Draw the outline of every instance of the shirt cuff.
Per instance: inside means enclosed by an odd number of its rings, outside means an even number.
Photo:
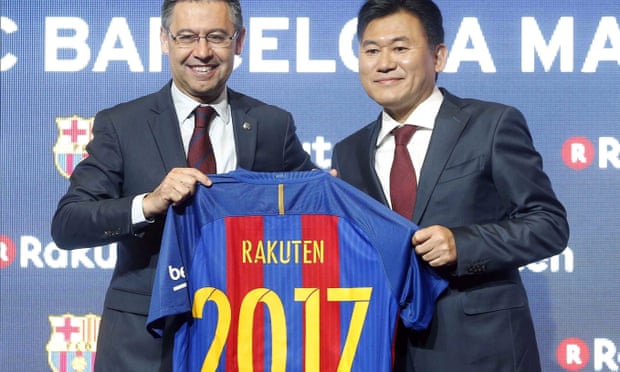
[[[132,210],[131,214],[132,218],[132,224],[134,227],[139,226],[143,226],[144,224],[153,223],[155,219],[148,219],[144,216],[143,207],[143,201],[147,193],[136,196],[132,201]]]

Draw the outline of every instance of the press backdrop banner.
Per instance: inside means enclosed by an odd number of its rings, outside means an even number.
[[[160,1],[17,1],[1,0],[0,15],[1,152],[0,191],[0,371],[89,371],[96,356],[96,338],[105,290],[116,259],[115,245],[91,247],[70,252],[57,249],[50,236],[50,222],[58,200],[67,189],[69,174],[86,155],[84,146],[90,140],[93,117],[99,110],[156,91],[170,79],[169,67],[159,43]],[[513,1],[437,0],[445,16],[446,41],[451,55],[438,83],[457,95],[502,102],[518,107],[527,118],[537,148],[543,155],[545,168],[568,212],[572,235],[564,253],[522,268],[522,276],[528,290],[545,371],[618,371],[620,367],[619,232],[620,128],[620,2],[616,0],[585,1],[569,0],[521,0]],[[301,1],[293,0],[242,0],[248,37],[229,84],[232,88],[292,111],[305,148],[320,167],[329,168],[333,144],[378,116],[380,108],[366,96],[357,78],[356,15],[362,0]]]

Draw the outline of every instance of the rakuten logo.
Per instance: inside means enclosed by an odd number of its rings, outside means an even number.
[[[9,238],[3,235],[0,235],[0,269],[7,267],[12,264],[16,256],[16,250],[14,242]]]
[[[575,170],[581,170],[590,167],[594,161],[598,152],[598,167],[601,169],[613,168],[620,169],[620,142],[615,137],[600,137],[598,140],[598,149],[596,149],[594,144],[588,139],[584,137],[572,137],[565,142],[562,148],[562,159],[567,166]]]
[[[620,354],[617,349],[616,345],[612,340],[605,338],[595,338],[593,341],[592,353],[589,347],[582,339],[576,338],[568,338],[561,342],[556,351],[556,355],[558,363],[562,368],[568,371],[580,371],[587,367],[592,362],[594,371],[620,371]]]
[[[34,268],[47,269],[113,269],[117,259],[116,243],[100,247],[78,249],[69,251],[60,249],[52,242],[44,245],[38,237],[30,236],[21,236],[18,244],[8,237],[0,234],[0,269],[5,268],[13,264],[18,257],[19,266],[24,269]]]
[[[527,265],[520,268],[521,271],[526,269],[532,272],[537,273],[549,272],[552,273],[571,273],[574,271],[575,261],[573,250],[568,246],[562,253]]]

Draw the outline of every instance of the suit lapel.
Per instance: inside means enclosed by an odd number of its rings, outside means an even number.
[[[243,100],[243,96],[230,89],[228,91],[229,102],[231,107],[232,117],[232,122],[234,133],[237,156],[238,166],[245,169],[251,170],[254,164],[257,140],[258,126],[259,124],[257,119],[247,114],[251,107],[248,103]]]
[[[149,118],[148,123],[160,153],[167,172],[176,167],[186,167],[187,163],[182,141],[178,120],[170,92],[170,84],[168,84],[161,89],[157,95],[156,103],[152,109],[153,115]]]
[[[369,180],[367,184],[368,188],[366,191],[370,196],[388,206],[389,205],[375,169],[375,158],[377,149],[376,145],[381,126],[381,114],[379,118],[368,126],[368,134],[365,141],[366,141],[364,150],[358,153],[359,161],[363,166],[361,170],[363,180],[364,179]]]
[[[419,223],[425,211],[432,193],[459,138],[469,119],[470,115],[461,110],[456,101],[455,97],[444,91],[444,100],[439,111],[425,158],[419,177],[419,181],[416,200],[413,217],[414,223]]]
[[[162,160],[167,171],[173,168],[187,166],[187,162],[177,117],[170,91],[170,84],[168,84],[158,92],[156,102],[152,109],[153,115],[148,121],[152,134],[161,154]],[[243,96],[229,89],[229,101],[231,108],[234,135],[236,143],[238,166],[247,169],[252,169],[254,162],[257,137],[258,120],[247,114],[251,106],[243,100]]]

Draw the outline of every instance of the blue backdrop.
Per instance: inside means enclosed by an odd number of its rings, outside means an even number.
[[[157,90],[169,80],[168,64],[159,47],[159,1],[16,1],[2,0],[0,10],[1,152],[0,263],[0,371],[90,370],[102,300],[116,258],[114,245],[68,252],[58,250],[50,238],[50,221],[57,202],[68,186],[67,176],[83,155],[83,145],[89,140],[91,120],[98,110]],[[620,247],[617,236],[620,219],[618,195],[620,168],[620,33],[618,0],[581,1],[573,0],[523,0],[517,1],[437,0],[445,16],[446,42],[451,51],[447,71],[440,75],[439,83],[457,95],[498,101],[519,107],[525,115],[556,191],[568,210],[572,236],[564,254],[524,267],[521,273],[529,292],[545,371],[618,371],[620,367],[620,306],[617,271]],[[292,111],[296,119],[301,140],[317,165],[329,167],[332,144],[378,116],[379,107],[367,97],[357,79],[356,14],[362,0],[272,1],[242,0],[248,36],[239,64],[230,81],[230,87]]]

